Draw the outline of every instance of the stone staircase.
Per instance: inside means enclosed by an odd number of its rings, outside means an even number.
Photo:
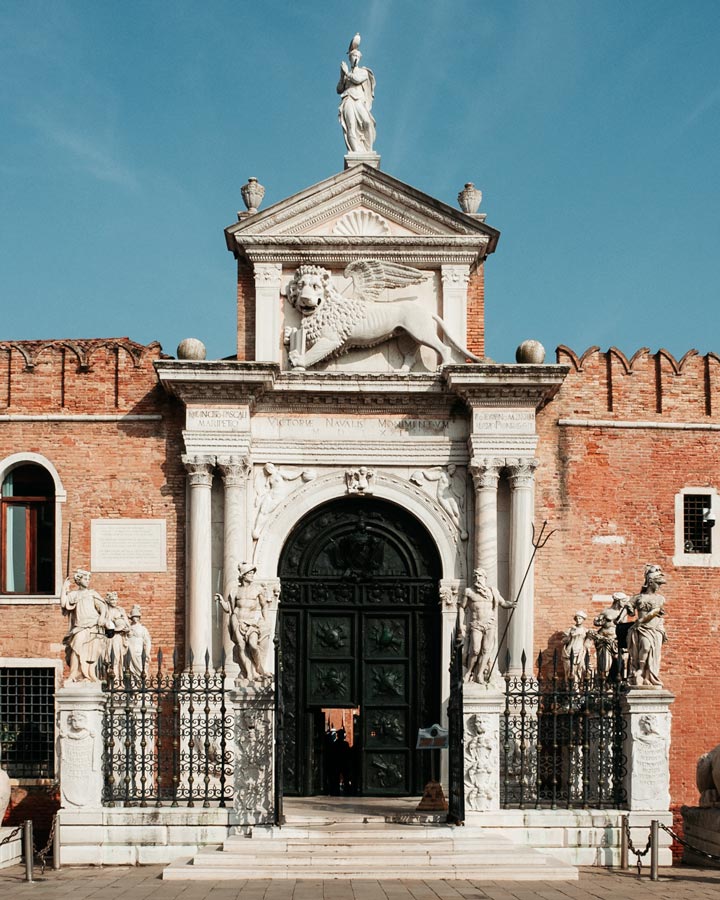
[[[393,822],[392,817],[367,815],[347,816],[323,819],[316,816],[289,816],[287,824],[280,828],[257,826],[248,834],[231,835],[220,847],[202,849],[193,858],[177,860],[163,871],[165,880],[284,879],[396,879],[401,880],[462,879],[489,880],[575,880],[579,876],[577,868],[526,845],[520,845],[480,827],[453,827],[426,816],[403,815]]]

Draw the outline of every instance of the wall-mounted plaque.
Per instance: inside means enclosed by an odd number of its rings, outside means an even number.
[[[92,519],[91,524],[91,571],[96,572],[167,572],[166,529],[166,521],[162,519],[124,519]]]
[[[240,432],[249,430],[249,411],[247,407],[195,407],[189,406],[186,410],[186,427],[188,431],[213,432]]]

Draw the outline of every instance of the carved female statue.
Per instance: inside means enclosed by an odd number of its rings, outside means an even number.
[[[105,627],[107,619],[107,607],[105,601],[96,591],[89,589],[91,573],[84,570],[76,570],[73,579],[78,589],[70,592],[71,579],[66,579],[61,589],[60,606],[70,617],[70,630],[63,640],[67,648],[70,668],[68,682],[74,682],[80,679],[97,681],[96,664],[102,654],[105,643]]]
[[[108,607],[106,619],[106,642],[104,658],[108,671],[112,667],[113,677],[116,685],[120,684],[122,679],[123,666],[128,647],[128,637],[130,630],[130,622],[124,609],[118,605],[118,594],[114,591],[106,593],[106,600]]]
[[[339,110],[339,118],[344,134],[347,149],[352,152],[372,152],[376,134],[375,121],[371,113],[375,87],[375,78],[372,71],[358,65],[362,55],[358,48],[351,45],[348,55],[350,60],[350,67],[342,60],[340,77],[337,87],[337,93],[342,95]]]
[[[566,679],[574,678],[581,681],[586,671],[587,646],[589,639],[588,629],[583,625],[588,615],[580,609],[574,616],[574,625],[568,630],[563,633],[563,640],[562,659]]]
[[[628,632],[628,656],[629,678],[636,686],[647,685],[662,687],[660,678],[661,648],[667,637],[663,623],[665,599],[658,591],[659,586],[666,583],[661,567],[656,565],[648,564],[645,568],[645,582],[640,593],[633,598],[633,605],[637,618]]]

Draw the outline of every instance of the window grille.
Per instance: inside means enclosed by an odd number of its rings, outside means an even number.
[[[0,667],[0,740],[2,765],[13,779],[54,778],[54,711],[55,669],[40,667]]]
[[[684,503],[683,536],[685,553],[695,553],[710,554],[712,550],[712,530],[705,518],[705,512],[711,508],[711,496],[707,494],[686,494],[683,499]]]

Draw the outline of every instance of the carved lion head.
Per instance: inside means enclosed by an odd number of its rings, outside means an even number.
[[[331,274],[327,269],[313,265],[302,265],[297,270],[287,286],[287,297],[290,303],[305,317],[312,315],[320,306],[327,295],[331,286]]]

